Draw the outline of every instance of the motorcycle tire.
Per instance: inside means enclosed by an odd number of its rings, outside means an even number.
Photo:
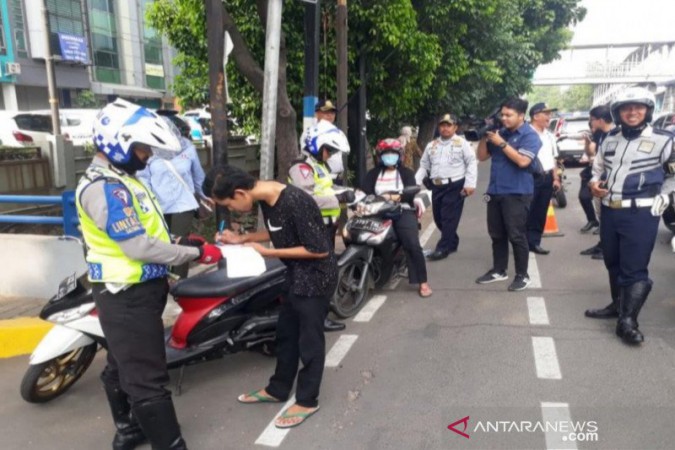
[[[662,215],[663,222],[667,229],[674,233],[675,233],[675,208],[671,205],[666,209]]]
[[[369,272],[363,289],[358,289],[357,285],[360,282],[362,271],[363,262],[345,264],[338,272],[338,284],[331,300],[330,308],[339,318],[344,319],[351,317],[356,314],[365,303],[369,296],[370,289],[372,284],[372,274]]]
[[[567,205],[567,200],[565,191],[562,188],[560,189],[554,193],[554,197],[556,204],[558,208],[565,208]]]
[[[20,391],[22,398],[29,403],[44,403],[50,401],[66,392],[84,373],[92,363],[97,351],[97,343],[92,343],[40,364],[29,366],[21,382]]]

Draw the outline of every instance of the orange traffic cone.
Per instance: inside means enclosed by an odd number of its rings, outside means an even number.
[[[547,217],[543,234],[544,237],[552,237],[565,236],[560,230],[558,226],[553,207],[552,202],[550,202],[547,213]]]

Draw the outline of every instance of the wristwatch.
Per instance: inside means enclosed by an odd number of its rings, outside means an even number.
[[[507,142],[503,142],[499,144],[499,147],[503,149],[504,148],[508,145]]]

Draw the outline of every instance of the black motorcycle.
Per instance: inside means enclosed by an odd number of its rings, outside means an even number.
[[[368,195],[360,199],[351,206],[355,213],[347,222],[343,230],[343,236],[346,247],[338,262],[338,285],[331,303],[331,309],[338,317],[347,318],[355,315],[369,297],[370,289],[380,288],[393,281],[407,276],[407,262],[403,248],[395,233],[392,218],[402,213],[401,204],[376,195]],[[402,195],[414,195],[421,190],[418,186],[403,188]],[[393,192],[390,194],[398,194],[401,192]]]

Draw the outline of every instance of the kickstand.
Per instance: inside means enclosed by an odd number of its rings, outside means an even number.
[[[182,384],[184,376],[185,366],[184,364],[180,369],[179,374],[179,376],[176,382],[176,396],[180,396],[182,393]]]

